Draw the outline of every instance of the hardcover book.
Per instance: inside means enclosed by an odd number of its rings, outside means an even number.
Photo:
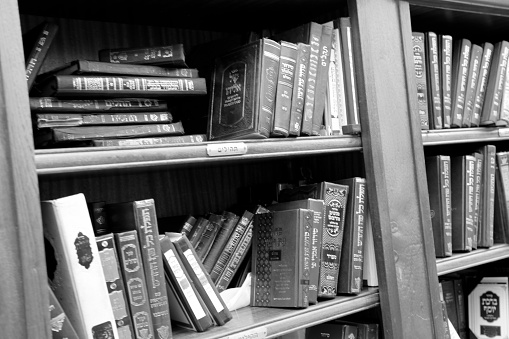
[[[202,216],[197,218],[196,224],[191,231],[189,235],[189,239],[194,248],[196,245],[200,239],[202,234],[205,230],[210,222],[206,217]]]
[[[306,209],[293,209],[282,211],[271,211],[267,213],[255,214],[253,228],[252,274],[251,297],[250,306],[261,307],[305,308],[309,306],[308,294],[309,292],[311,236],[314,211]]]
[[[56,199],[41,201],[41,210],[46,249],[47,267],[50,286],[80,338],[94,339],[98,337],[119,338],[114,315],[105,281],[104,273],[84,195],[81,193]]]
[[[186,235],[187,238],[196,223],[196,218],[193,216],[189,215],[186,219],[181,227],[180,232],[182,235]]]
[[[479,228],[481,198],[482,196],[481,192],[482,188],[482,171],[484,167],[483,164],[483,160],[484,156],[479,152],[474,152],[473,154],[475,158],[475,178],[474,189],[475,187],[474,194],[474,215],[473,226],[474,230],[473,235],[472,249],[477,249],[478,238]]]
[[[160,339],[168,339],[172,338],[172,333],[167,294],[165,286],[165,281],[161,250],[159,242],[159,234],[155,202],[153,199],[145,199],[119,203],[107,204],[106,207],[109,227],[110,225],[112,232],[130,230],[135,230],[138,234],[147,288],[148,301],[154,328],[154,336]]]
[[[425,47],[426,77],[426,81],[428,85],[428,91],[429,129],[443,129],[442,96],[442,89],[440,81],[440,66],[439,61],[438,38],[437,34],[429,31],[425,33]]]
[[[357,326],[352,324],[343,322],[335,321],[326,322],[306,328],[306,339],[320,339],[324,338],[335,339],[358,339],[358,333]]]
[[[295,70],[291,108],[290,112],[289,135],[292,136],[299,136],[300,134],[303,116],[304,103],[306,92],[307,78],[309,65],[310,45],[301,42],[297,43],[298,51]]]
[[[496,193],[495,200],[494,235],[494,242],[499,243],[509,243],[509,188],[509,154],[506,152],[497,152],[496,155],[497,162],[496,173],[496,180],[495,189]]]
[[[451,112],[451,127],[455,127],[458,128],[463,126],[463,114],[465,106],[465,97],[467,86],[468,71],[470,59],[470,53],[472,46],[471,40],[466,39],[458,39],[453,42],[452,71],[452,78],[451,97],[452,101]]]
[[[271,132],[278,75],[279,70],[280,44],[273,40],[263,38],[238,48],[216,59],[211,82],[211,100],[209,110],[207,134],[208,140],[235,139],[253,139],[268,138]]]
[[[328,82],[327,95],[328,103],[330,114],[325,116],[326,128],[326,135],[342,135],[342,126],[347,126],[344,81],[344,76],[340,36],[339,28],[335,27],[332,32],[332,40]]]
[[[189,96],[206,95],[207,93],[205,78],[152,77],[132,76],[110,76],[88,75],[53,75],[32,89],[31,96],[82,97],[107,97],[111,98],[122,97],[157,97],[180,96]]]
[[[120,339],[133,339],[135,334],[134,330],[125,286],[120,263],[113,233],[108,233],[96,237],[96,241],[105,277],[106,286],[107,286],[111,304],[112,306],[118,332]]]
[[[483,155],[482,183],[481,192],[482,196],[480,200],[479,210],[480,208],[478,231],[477,240],[478,238],[477,247],[489,247],[493,245],[494,241],[493,237],[494,227],[495,191],[496,183],[496,145],[484,145],[477,150]]]
[[[25,71],[28,88],[29,91],[32,87],[45,59],[59,28],[57,24],[52,22],[44,22],[29,30],[27,33],[23,34],[23,45],[25,60]]]
[[[144,265],[141,252],[142,251],[139,240],[139,236],[136,230],[128,230],[114,233],[120,266],[127,293],[127,298],[129,305],[133,325],[134,333],[136,339],[155,337],[154,326],[151,316],[151,311]]]
[[[506,124],[509,123],[509,84],[508,86],[509,78],[509,67],[506,67],[506,72],[504,88],[503,88],[500,107],[500,115],[499,120],[504,121]]]
[[[110,233],[110,230],[108,228],[105,211],[104,206],[105,208],[106,202],[104,201],[95,201],[91,202],[87,202],[87,205],[92,224],[96,237],[105,234]]]
[[[426,157],[426,171],[430,206],[430,210],[433,233],[435,252],[435,257],[445,257],[452,256],[452,230],[451,199],[453,198],[451,195],[451,160],[449,155],[434,155]]]
[[[412,32],[413,53],[414,61],[415,76],[417,88],[417,95],[418,111],[417,113],[420,119],[421,130],[429,130],[429,119],[428,96],[427,92],[428,88],[426,78],[426,70],[425,47],[425,35],[421,32]]]
[[[493,55],[494,45],[486,41],[483,45],[483,53],[480,67],[478,80],[478,84],[476,88],[475,95],[474,105],[471,122],[471,127],[478,127],[480,123],[482,110],[484,102],[486,92],[489,73],[492,59]]]
[[[337,181],[337,183],[349,186],[348,201],[347,199],[343,243],[339,271],[337,294],[357,294],[361,292],[363,284],[364,237],[364,230],[366,218],[366,213],[368,213],[367,204],[366,179],[359,177],[353,177]]]
[[[52,339],[79,339],[79,338],[74,328],[51,288],[50,289],[48,284],[49,302],[50,324],[52,336]]]
[[[471,127],[471,121],[473,116],[473,112],[475,100],[475,94],[478,83],[479,74],[483,49],[480,45],[472,44],[466,85],[465,100],[462,123],[462,127]]]
[[[221,326],[228,322],[232,319],[232,315],[211,279],[204,266],[199,259],[188,239],[180,234],[176,233],[167,232],[166,235],[172,241],[179,256],[193,283],[208,309],[216,325]]]
[[[176,43],[178,44],[173,44],[161,46],[139,47],[115,48],[105,49],[99,50],[99,61],[120,64],[138,64],[161,65],[169,65],[177,67],[188,67],[185,58],[185,52],[183,44]]]
[[[171,113],[167,112],[135,112],[133,113],[110,113],[106,114],[98,113],[94,114],[84,113],[38,113],[35,115],[37,123],[37,128],[68,127],[98,125],[124,125],[135,124],[158,123],[173,123],[173,117]]]
[[[193,247],[194,247],[199,258],[203,262],[209,251],[212,245],[222,226],[224,220],[222,215],[211,213],[208,218],[209,222],[202,233],[201,236]]]
[[[453,40],[451,35],[439,35],[440,55],[441,77],[442,100],[443,126],[445,128],[451,128],[451,113],[452,101],[451,96],[452,74],[452,42]]]
[[[92,146],[101,147],[105,147],[120,146],[124,147],[129,146],[140,146],[163,145],[179,144],[188,143],[201,143],[206,141],[206,134],[189,134],[189,135],[158,137],[134,138],[120,138],[98,139],[91,139]]]
[[[72,112],[84,112],[88,113],[93,112],[114,113],[139,112],[168,111],[167,101],[153,98],[120,98],[98,99],[85,99],[81,100],[75,99],[61,99],[53,97],[29,97],[30,110],[33,112],[42,112],[40,113],[55,112],[65,113]]]

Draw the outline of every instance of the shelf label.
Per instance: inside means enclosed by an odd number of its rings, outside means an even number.
[[[207,155],[213,157],[221,156],[242,155],[247,153],[247,145],[242,142],[235,142],[233,143],[225,143],[211,144],[207,144]]]
[[[237,333],[224,338],[225,339],[262,339],[266,338],[267,334],[267,328],[265,327],[259,327],[250,330]]]
[[[500,128],[498,129],[499,133],[500,138],[501,137],[505,137],[509,136],[509,128]]]

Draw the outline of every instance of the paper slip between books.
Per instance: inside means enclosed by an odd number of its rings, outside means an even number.
[[[231,288],[227,289],[220,293],[220,294],[227,306],[230,311],[236,310],[250,305],[251,287],[251,273],[248,273],[241,287]]]

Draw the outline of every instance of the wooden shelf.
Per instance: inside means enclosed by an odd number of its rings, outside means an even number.
[[[496,244],[488,249],[478,249],[465,253],[456,253],[451,257],[441,258],[437,258],[437,272],[439,276],[488,263],[509,257],[509,244]]]
[[[90,147],[44,150],[35,150],[35,161],[38,175],[72,173],[76,173],[125,169],[143,169],[154,167],[172,166],[233,161],[242,161],[324,154],[329,153],[361,151],[361,138],[357,136],[344,136],[340,137],[303,137],[297,138],[234,141],[223,141],[207,142],[200,144],[179,144],[168,146],[136,147]],[[246,153],[238,155],[209,156],[206,150],[232,143],[246,147]]]
[[[335,319],[361,311],[379,306],[379,297],[378,288],[366,288],[359,295],[353,296],[340,296],[332,300],[322,301],[305,309],[289,309],[254,307],[245,307],[232,312],[233,316],[232,320],[224,325],[219,327],[214,327],[203,333],[199,333],[175,327],[173,330],[173,335],[174,339],[189,339],[248,338],[248,334],[254,333],[258,333],[257,338],[271,338],[304,328]],[[265,336],[259,334],[265,332]]]
[[[482,142],[509,140],[509,128],[487,128],[481,127],[479,128],[469,128],[447,129],[436,130],[422,131],[422,137],[423,145],[426,146],[467,143]]]

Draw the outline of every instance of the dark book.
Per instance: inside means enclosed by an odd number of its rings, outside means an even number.
[[[463,113],[465,106],[465,96],[467,87],[468,69],[469,67],[470,53],[472,45],[471,41],[467,39],[458,39],[453,41],[452,69],[451,78],[452,76],[451,98],[452,102],[451,109],[451,127],[455,127],[458,128],[463,126]]]
[[[431,223],[432,223],[435,252],[435,257],[445,257],[452,256],[452,230],[451,199],[453,198],[451,195],[451,161],[449,155],[434,155],[426,157],[426,172],[430,205]]]
[[[81,100],[65,99],[60,99],[53,97],[29,97],[30,110],[33,112],[42,112],[40,113],[55,112],[65,113],[72,112],[87,112],[85,113],[96,112],[111,113],[118,112],[122,113],[129,112],[140,112],[167,111],[168,107],[167,102],[163,100],[152,98],[120,98],[98,99],[85,99]]]
[[[484,167],[483,162],[484,156],[479,152],[474,152],[473,154],[475,158],[475,171],[474,194],[474,200],[473,205],[474,209],[473,228],[473,234],[472,249],[477,249],[478,245],[479,221],[481,201],[482,196],[481,192],[482,188],[482,171]]]
[[[48,285],[49,300],[49,304],[50,326],[52,335],[52,339],[79,339],[79,338],[73,326],[53,291]]]
[[[281,49],[278,78],[276,92],[275,103],[271,136],[278,137],[286,137],[289,135],[290,119],[290,115],[292,100],[294,80],[296,69],[296,62],[298,51],[296,44],[284,41],[280,41]]]
[[[452,74],[452,66],[451,62],[452,58],[452,42],[453,40],[451,35],[439,35],[440,55],[441,79],[442,98],[443,128],[451,128],[451,113],[452,101],[451,96]]]
[[[304,102],[306,94],[306,89],[308,74],[310,50],[310,44],[302,43],[297,43],[298,51],[296,62],[294,81],[293,87],[291,108],[290,112],[289,135],[292,136],[300,136],[303,114]]]
[[[277,203],[267,207],[269,208],[267,209],[276,211],[294,209],[298,208],[309,209],[313,211],[313,220],[311,236],[311,265],[309,283],[309,304],[316,304],[318,300],[318,295],[320,276],[320,269],[322,249],[322,243],[324,223],[324,200],[309,198],[307,199]]]
[[[39,113],[35,114],[37,124],[37,128],[70,127],[83,126],[118,125],[142,124],[155,123],[173,123],[173,115],[169,112],[133,112],[131,113],[96,113],[92,114],[88,113]]]
[[[239,221],[240,217],[234,213],[227,211],[223,211],[222,216],[222,222],[219,230],[215,238],[210,247],[210,249],[206,255],[203,260],[203,264],[207,273],[210,274],[220,256],[222,255],[224,248],[236,226]]]
[[[442,283],[439,283],[439,293],[440,303],[442,307],[442,311],[444,326],[444,339],[451,339],[451,337],[449,325],[449,318],[448,316],[446,302],[445,302],[443,290]]]
[[[467,299],[466,301],[465,294],[463,284],[461,278],[455,278],[453,280],[456,303],[458,315],[458,328],[457,332],[461,339],[468,339],[468,330],[466,309],[467,305],[466,306]]]
[[[490,68],[493,55],[494,45],[486,41],[483,45],[483,54],[481,59],[481,63],[479,72],[478,83],[475,93],[474,105],[471,122],[471,127],[478,127],[480,123],[482,110],[484,102]]]
[[[254,214],[247,209],[239,218],[221,252],[219,256],[213,265],[209,272],[212,281],[216,284],[218,279],[226,268],[230,259],[237,249],[237,247],[252,221]]]
[[[135,334],[127,296],[127,291],[122,274],[121,263],[118,256],[118,252],[113,233],[108,233],[96,237],[96,241],[103,269],[104,272],[106,285],[108,289],[109,297],[113,310],[120,339],[135,339]]]
[[[167,339],[172,338],[172,333],[167,294],[166,290],[162,257],[159,239],[159,233],[154,199],[145,199],[118,203],[106,204],[106,212],[109,226],[113,232],[129,230],[135,230],[138,235],[147,288],[148,303],[150,308],[150,315],[152,319],[154,330],[154,336],[161,339]]]
[[[185,236],[188,237],[191,231],[195,225],[197,220],[196,219],[194,216],[189,215],[186,219],[182,225],[180,229],[180,233]]]
[[[417,113],[420,119],[420,125],[422,130],[429,130],[429,117],[428,94],[428,89],[426,76],[426,72],[425,37],[424,32],[412,32],[413,55],[414,59],[415,78],[417,87],[417,104],[418,111]]]
[[[506,126],[506,122],[499,122],[500,112],[500,101],[505,83],[506,69],[509,56],[509,42],[504,40],[498,42],[494,45],[493,54],[490,70],[488,76],[488,81],[486,87],[486,91],[484,99],[484,103],[482,108],[480,126]]]
[[[363,284],[364,237],[364,230],[366,219],[366,213],[368,213],[367,204],[366,179],[359,177],[353,177],[337,181],[336,182],[349,187],[348,199],[346,205],[346,211],[343,241],[339,271],[337,290],[337,294],[357,294],[361,292]]]
[[[176,250],[175,245],[168,237],[165,236],[160,238],[160,242],[166,279],[166,284],[168,292],[171,318],[174,323],[182,327],[192,329],[198,332],[202,332],[213,326],[214,323],[206,306],[195,286],[192,282],[188,272]]]
[[[179,144],[190,143],[201,143],[206,141],[206,134],[189,134],[189,135],[158,137],[132,138],[119,138],[97,139],[91,139],[92,146],[101,147],[105,147],[120,146],[124,147],[131,146],[140,146],[163,145]]]
[[[211,81],[211,100],[209,110],[207,135],[209,140],[234,139],[252,139],[269,138],[273,117],[279,66],[280,44],[273,40],[264,38],[238,48],[216,59]]]
[[[263,307],[305,308],[309,306],[308,294],[310,271],[310,248],[313,217],[313,211],[306,209],[295,209],[282,211],[272,211],[255,215],[253,224],[252,261],[252,267],[251,306]]]
[[[357,326],[353,324],[339,321],[330,321],[306,328],[306,339],[321,339],[325,338],[332,339],[358,339],[358,333]]]
[[[150,77],[132,76],[68,75],[52,75],[43,82],[34,87],[31,92],[31,96],[82,97],[107,97],[111,98],[124,97],[157,97],[180,96],[188,96],[207,95],[205,78]]]
[[[193,247],[194,247],[198,256],[202,262],[207,255],[214,241],[222,226],[224,219],[222,215],[211,213],[208,218],[209,222],[202,233],[201,236]]]
[[[87,202],[87,205],[95,236],[98,236],[110,233],[110,231],[108,228],[106,214],[104,207],[105,207],[106,203],[105,201],[97,201],[93,202]]]
[[[447,314],[452,325],[457,332],[459,328],[458,315],[458,311],[457,307],[456,298],[453,279],[446,279],[439,282],[442,288],[444,301],[446,308]]]
[[[205,230],[205,229],[210,222],[206,217],[202,216],[198,217],[196,222],[195,227],[193,227],[190,233],[188,238],[193,246],[194,247],[196,247],[196,245],[202,234]]]
[[[52,128],[50,130],[53,142],[78,141],[99,139],[120,138],[147,137],[162,136],[170,136],[183,135],[184,131],[181,121],[173,123],[161,124],[129,125],[92,126],[66,127]]]
[[[379,339],[380,335],[380,325],[377,323],[373,322],[369,322],[369,320],[362,321],[360,320],[349,320],[348,323],[357,327],[357,339]]]
[[[482,196],[480,201],[479,212],[480,210],[479,219],[477,240],[477,246],[485,248],[493,246],[494,217],[496,174],[496,147],[493,145],[484,145],[477,150],[483,155],[482,183],[481,192]]]
[[[475,44],[472,44],[471,49],[466,86],[465,101],[463,115],[462,127],[471,127],[471,121],[473,116],[473,112],[475,101],[475,94],[478,83],[481,60],[483,52],[483,48],[479,45]]]
[[[301,129],[300,133],[304,135],[312,135],[313,114],[314,110],[316,91],[316,87],[318,83],[317,77],[318,73],[320,56],[320,44],[322,32],[322,25],[316,22],[308,22],[306,23],[275,34],[272,38],[277,41],[286,41],[294,43],[304,43],[310,45],[310,55],[308,65],[308,70],[306,83],[306,87],[303,111],[301,125]]]
[[[428,95],[429,127],[431,129],[443,129],[442,94],[442,87],[440,81],[440,71],[438,37],[436,33],[430,31],[425,33],[425,51],[426,73],[426,80],[428,87],[427,91]]]
[[[494,230],[493,239],[495,243],[509,243],[509,164],[509,154],[506,152],[497,152],[496,155],[497,162],[496,169],[495,192],[496,192],[494,210]]]
[[[314,104],[313,110],[312,133],[315,136],[320,135],[322,128],[324,125],[324,113],[326,98],[326,91],[329,75],[330,56],[332,44],[332,31],[334,27],[333,20],[322,24],[322,30],[320,42],[320,46],[318,67],[317,71]]]
[[[197,254],[187,238],[178,233],[167,232],[165,236],[169,238],[173,243],[178,254],[193,283],[208,309],[209,312],[216,325],[221,326],[228,322],[232,319],[232,315],[211,279],[204,266],[197,256]]]
[[[185,58],[185,52],[183,44],[176,43],[162,46],[139,47],[115,48],[103,49],[99,51],[99,61],[117,64],[137,64],[160,65],[169,65],[177,67],[188,67]]]
[[[59,28],[57,24],[52,22],[43,22],[30,30],[23,35],[23,45],[25,60],[25,71],[28,88],[29,91],[31,89],[45,59]]]
[[[452,235],[452,248],[453,252],[463,252],[472,250],[473,234],[474,201],[475,165],[475,158],[471,155],[460,155],[458,156],[451,156],[451,179]]]

